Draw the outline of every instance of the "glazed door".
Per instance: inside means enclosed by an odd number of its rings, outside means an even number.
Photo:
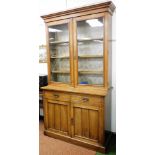
[[[103,138],[104,140],[103,133],[103,107],[101,107],[101,99],[97,99],[94,97],[88,98],[90,97],[78,96],[73,96],[72,99],[71,107],[72,109],[72,117],[71,121],[73,118],[72,127],[72,137],[73,137],[82,141],[97,143],[103,144]]]
[[[104,39],[105,31],[105,27],[104,14],[98,14],[94,15],[91,15],[79,17],[74,19],[74,31],[75,29],[74,42],[75,48],[74,50],[76,59],[74,60],[75,68],[76,68],[75,73],[75,77],[76,85],[81,86],[99,86],[103,87],[105,82],[104,75],[105,68],[104,63],[105,58],[104,57],[105,55],[104,44],[105,37]]]
[[[47,24],[47,44],[49,45],[48,48],[48,76],[49,74],[48,80],[50,83],[61,84],[65,84],[72,85],[73,81],[73,75],[72,68],[73,68],[72,59],[72,20],[60,20],[62,21],[52,22]]]
[[[62,134],[68,136],[69,136],[70,130],[70,118],[69,114],[70,108],[70,103],[67,102],[53,101],[49,99],[45,99],[44,102],[45,106],[44,104],[45,116],[46,116],[45,119],[45,128],[54,132],[59,132],[57,133]]]

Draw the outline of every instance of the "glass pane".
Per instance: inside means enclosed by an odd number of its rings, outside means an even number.
[[[70,83],[70,64],[69,47],[69,37],[68,24],[60,24],[62,25],[51,26],[50,25],[48,29],[49,31],[49,41],[50,45],[51,67],[51,81],[57,82]]]
[[[101,18],[86,20],[77,22],[77,28],[78,48],[78,83],[81,84],[88,84],[103,85],[103,52],[104,54],[103,49],[103,17]]]

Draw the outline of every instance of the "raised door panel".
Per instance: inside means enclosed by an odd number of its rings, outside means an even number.
[[[90,122],[89,117],[89,110],[87,109],[81,109],[82,114],[81,112],[82,118],[81,119],[82,127],[81,125],[82,129],[82,136],[89,138],[89,120]]]
[[[54,130],[55,126],[55,105],[51,103],[49,104],[48,105],[48,126],[49,128],[53,128]]]
[[[82,135],[82,126],[81,128],[82,124],[81,113],[81,108],[74,108],[74,114],[75,124],[75,128],[74,132],[76,132],[73,134],[80,136]]]
[[[90,138],[92,139],[96,139],[96,141],[99,137],[98,133],[99,121],[99,115],[98,111],[95,111],[91,110],[90,114],[89,112],[89,117],[90,123],[89,121],[90,129]]]
[[[66,106],[61,106],[61,110],[60,108],[61,114],[61,121],[60,119],[61,125],[61,131],[67,132],[69,127],[68,126],[68,117],[65,116],[68,115],[68,108],[67,110]]]
[[[60,112],[61,108],[61,105],[57,104],[59,105],[55,104],[54,103],[55,109],[55,120],[54,118],[55,124],[55,128],[56,130],[60,130],[60,126],[61,116],[61,112],[60,114],[61,110]],[[49,120],[51,119],[50,117]],[[50,104],[49,105],[50,107]],[[49,112],[50,112],[50,111],[49,110]]]
[[[47,118],[48,130],[50,130],[54,132],[58,132],[65,135],[69,135],[69,118],[70,120],[69,112],[69,103],[67,103],[55,101],[48,100],[47,103]]]

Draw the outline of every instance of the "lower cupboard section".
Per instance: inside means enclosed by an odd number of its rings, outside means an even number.
[[[45,134],[54,138],[62,139],[63,140],[69,142],[86,147],[94,150],[99,151],[104,153],[105,150],[104,145],[104,98],[99,96],[87,95],[88,96],[81,94],[82,95],[70,94],[59,94],[60,99],[58,96],[55,100],[51,97],[53,92],[51,90],[51,95],[49,91],[48,93],[49,99],[48,97],[44,97],[44,114]],[[63,97],[60,95],[67,96],[67,100]]]

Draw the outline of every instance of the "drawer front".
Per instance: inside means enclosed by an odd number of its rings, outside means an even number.
[[[70,95],[66,93],[59,92],[55,91],[45,91],[44,97],[52,100],[59,101],[65,101],[70,102]]]
[[[94,106],[100,107],[102,102],[103,102],[102,99],[102,97],[93,96],[85,95],[72,95],[71,98],[71,102],[74,104],[78,104]]]

